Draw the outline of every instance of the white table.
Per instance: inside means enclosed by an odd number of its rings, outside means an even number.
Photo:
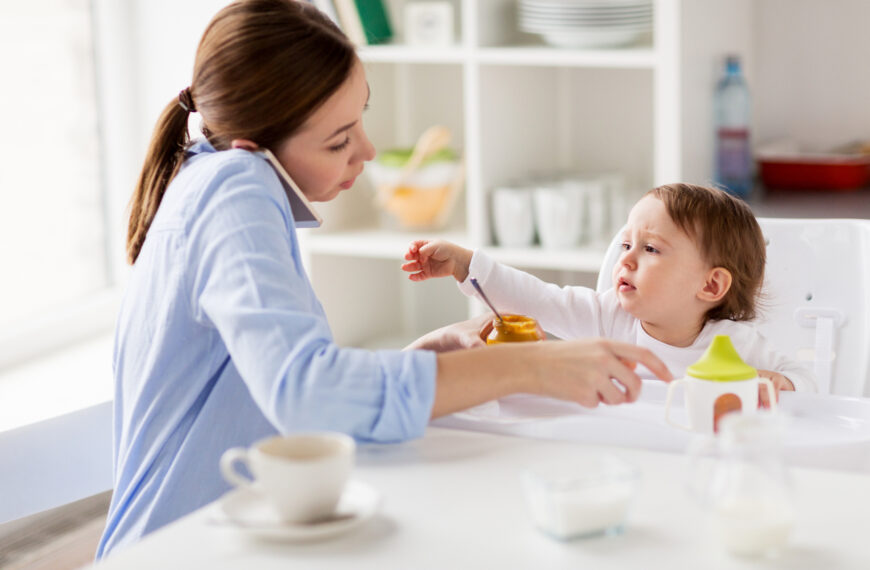
[[[736,558],[724,552],[709,528],[705,513],[684,490],[685,457],[680,454],[561,441],[552,441],[434,427],[429,428],[424,438],[399,445],[361,445],[354,477],[377,488],[385,498],[379,514],[362,526],[345,535],[321,542],[297,544],[260,542],[212,522],[217,504],[212,504],[151,535],[128,549],[119,551],[98,566],[102,569],[206,568],[213,569],[378,569],[464,568],[679,569],[757,568],[870,569],[870,475],[858,473],[792,467],[797,496],[798,517],[789,547],[778,559],[759,561]],[[611,452],[641,466],[643,481],[625,533],[621,536],[590,538],[567,542],[555,541],[536,530],[528,520],[518,475],[524,467],[573,454],[597,454]]]

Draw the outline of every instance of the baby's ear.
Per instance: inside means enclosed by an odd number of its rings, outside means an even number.
[[[708,272],[703,289],[698,294],[699,299],[709,302],[714,303],[721,301],[730,289],[732,282],[732,276],[729,270],[722,267],[714,267]]]

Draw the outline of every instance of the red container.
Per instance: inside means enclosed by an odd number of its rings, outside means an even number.
[[[870,181],[870,155],[802,154],[793,155],[766,155],[758,158],[760,176],[763,183],[768,189],[801,190],[818,190],[851,191],[867,186]]]

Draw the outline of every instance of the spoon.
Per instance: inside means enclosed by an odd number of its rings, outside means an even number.
[[[478,282],[476,278],[471,278],[470,281],[472,285],[480,295],[484,301],[498,318],[499,322],[503,324],[503,319],[484,293]]]

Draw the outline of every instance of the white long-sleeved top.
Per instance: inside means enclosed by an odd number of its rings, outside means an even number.
[[[704,353],[716,334],[728,335],[743,360],[755,368],[774,371],[786,376],[798,391],[816,391],[814,376],[810,367],[773,350],[753,324],[728,320],[708,321],[694,342],[689,347],[675,347],[659,341],[645,332],[639,320],[621,308],[613,288],[599,294],[595,290],[578,286],[561,287],[541,280],[525,272],[498,263],[480,250],[474,252],[469,269],[469,277],[458,286],[466,296],[476,296],[475,291],[470,282],[470,277],[476,278],[494,305],[505,312],[523,314],[534,317],[543,329],[559,338],[568,339],[591,337],[602,337],[634,344],[649,349],[665,363],[675,378],[683,377],[687,367],[697,361]],[[637,372],[642,378],[651,379],[655,376],[642,365]]]

